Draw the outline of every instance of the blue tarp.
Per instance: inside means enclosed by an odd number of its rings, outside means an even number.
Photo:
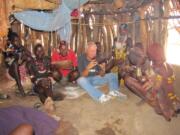
[[[79,7],[79,1],[81,5],[87,2],[89,0],[63,0],[62,4],[58,7],[60,8],[54,10],[50,12],[41,11],[29,10],[16,13],[14,13],[15,18],[24,24],[32,28],[37,30],[48,31],[57,31],[57,32],[60,36],[61,39],[68,41],[70,41],[71,29],[71,19],[70,14],[72,10]]]
[[[63,0],[63,1],[70,10],[71,10],[75,9],[79,7],[79,3],[81,5],[85,4],[88,0]]]

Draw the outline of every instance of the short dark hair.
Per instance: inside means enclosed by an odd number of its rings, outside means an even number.
[[[134,46],[140,48],[140,49],[144,49],[144,47],[142,43],[140,42],[136,42]]]
[[[39,44],[36,44],[33,50],[34,54],[40,46],[41,49],[42,48],[43,48],[42,44],[38,43]]]
[[[9,31],[8,36],[8,40],[12,42],[16,39],[14,38],[19,38],[18,34],[15,32]]]
[[[67,45],[67,42],[65,40],[61,40],[63,41],[60,41],[60,45]]]
[[[97,45],[101,45],[102,44],[98,41],[94,43]]]

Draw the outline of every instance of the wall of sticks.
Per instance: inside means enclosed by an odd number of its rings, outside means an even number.
[[[72,18],[72,32],[70,44],[70,48],[74,50],[77,54],[83,53],[88,41],[100,42],[104,53],[107,54],[110,52],[114,43],[114,38],[120,36],[119,27],[122,24],[127,24],[128,25],[126,36],[132,38],[134,43],[137,42],[142,42],[144,46],[148,46],[150,44],[154,42],[158,42],[162,45],[165,45],[166,40],[167,36],[167,27],[168,19],[179,19],[180,16],[171,17],[169,13],[172,8],[170,2],[172,0],[168,0],[163,3],[160,3],[156,1],[147,5],[141,7],[135,12],[131,12],[112,14],[94,14],[82,11],[80,17],[76,18]],[[37,31],[25,26],[21,22],[15,21],[11,24],[12,30],[18,33],[20,36],[22,44],[27,47],[31,52],[35,44],[40,41],[43,45],[45,49],[47,54],[49,54],[50,50],[57,49],[60,38],[55,31],[53,32],[49,32]],[[94,6],[88,8],[98,8]],[[2,43],[5,44],[5,42]]]

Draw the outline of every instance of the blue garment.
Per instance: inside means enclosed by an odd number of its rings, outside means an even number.
[[[16,13],[14,13],[15,18],[24,24],[36,30],[47,31],[51,32],[52,31],[57,31],[57,32],[60,36],[61,39],[69,42],[70,41],[71,31],[71,18],[70,14],[72,10],[79,7],[79,5],[81,5],[87,2],[89,0],[80,0],[80,2],[79,4],[79,0],[64,0],[60,6],[56,9],[52,11],[47,12],[45,11],[41,11],[29,10]]]
[[[84,77],[80,77],[77,81],[77,82],[84,90],[88,92],[88,93],[94,100],[98,101],[100,97],[101,97],[103,93],[95,87],[98,86],[105,84],[108,84],[110,92],[111,91],[117,91],[119,90],[119,86],[118,79],[117,75],[113,73],[107,73],[109,74],[105,74],[105,76],[96,76],[98,75],[94,76]]]
[[[82,73],[87,66],[90,62],[86,57],[86,54],[83,54],[79,56],[78,59],[78,69],[80,73],[81,75]],[[97,65],[92,68],[90,69],[92,70],[89,70],[88,76],[93,76],[97,74],[101,69],[100,69],[99,65]]]

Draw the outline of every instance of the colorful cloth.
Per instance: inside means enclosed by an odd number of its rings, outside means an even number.
[[[126,55],[125,48],[121,48],[123,49],[115,49],[115,53],[114,51],[115,55],[115,60],[120,60],[125,61],[126,57]],[[117,73],[119,69],[118,65],[117,65],[113,67],[112,70],[113,73]]]
[[[27,78],[27,74],[25,65],[21,65],[20,67],[19,65],[19,70],[22,83],[23,82],[25,82]]]

